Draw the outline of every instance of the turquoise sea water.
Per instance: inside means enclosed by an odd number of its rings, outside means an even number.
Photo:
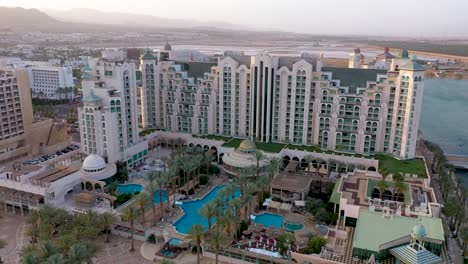
[[[420,128],[425,138],[440,145],[446,154],[459,155],[463,155],[468,156],[468,80],[451,80],[435,79],[425,81],[425,87],[421,118],[420,123]],[[468,171],[457,171],[457,174],[463,176],[468,187]]]
[[[173,224],[178,232],[184,234],[188,234],[192,225],[195,224],[201,224],[207,231],[208,227],[208,221],[203,215],[199,214],[199,209],[203,207],[205,204],[215,200],[218,196],[219,191],[226,187],[226,185],[219,185],[211,190],[203,199],[189,201],[185,201],[179,206],[184,210],[184,215],[180,218]],[[237,197],[241,194],[238,190],[235,195]],[[212,219],[212,225],[216,222],[215,218]]]
[[[255,219],[253,221],[258,224],[263,224],[265,228],[268,228],[269,226],[273,226],[278,229],[282,227],[283,221],[283,216],[275,214],[265,213],[264,214],[256,215]]]

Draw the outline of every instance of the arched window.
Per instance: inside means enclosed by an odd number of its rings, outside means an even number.
[[[325,89],[322,94],[323,94],[322,98],[323,100],[327,100],[328,96],[328,93]]]
[[[381,102],[381,94],[379,93],[375,95],[375,102],[376,104],[380,104]]]
[[[338,118],[338,129],[344,129],[344,120],[340,118],[339,120]]]
[[[345,115],[345,105],[339,105],[339,115]]]

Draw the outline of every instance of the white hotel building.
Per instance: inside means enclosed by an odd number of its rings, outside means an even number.
[[[33,97],[48,99],[72,99],[74,94],[74,85],[72,68],[64,66],[34,66],[29,69],[29,77],[31,85],[32,93]]]
[[[147,154],[147,142],[139,140],[138,131],[138,118],[137,97],[136,72],[135,64],[104,57],[101,59],[94,59],[89,61],[89,65],[85,66],[82,80],[83,96],[83,106],[78,111],[80,128],[81,146],[83,152],[87,154],[96,154],[104,158],[109,163],[113,163],[117,161],[127,161],[128,166],[132,166],[139,163]]]
[[[214,63],[179,62],[171,60],[171,47],[167,45],[158,55],[159,59],[148,51],[141,59],[142,83],[142,109],[143,127],[196,134],[212,134],[245,138],[263,142],[281,142],[299,145],[316,145],[323,149],[339,152],[356,153],[366,155],[383,152],[405,159],[414,157],[424,88],[424,67],[408,57],[389,59],[389,69],[335,68],[322,66],[322,57],[306,54],[299,56],[276,56],[266,53],[250,56],[239,53],[227,52]]]

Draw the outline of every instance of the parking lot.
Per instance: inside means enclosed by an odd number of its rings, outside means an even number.
[[[24,162],[24,164],[35,165],[39,164],[46,161],[54,159],[60,156],[75,150],[79,149],[79,146],[73,144],[63,149],[51,154],[42,156],[37,158],[32,159]]]

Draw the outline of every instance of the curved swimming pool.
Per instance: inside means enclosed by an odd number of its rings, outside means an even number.
[[[201,199],[194,200],[188,201],[183,201],[179,206],[183,209],[184,213],[173,225],[177,231],[182,234],[188,234],[192,225],[197,224],[201,224],[207,231],[208,227],[208,221],[203,215],[199,214],[199,209],[203,207],[205,204],[215,200],[218,196],[219,191],[226,187],[226,185],[219,185],[214,188]],[[240,194],[239,190],[235,193],[235,197],[238,197]],[[215,218],[212,219],[212,225],[216,222]]]

